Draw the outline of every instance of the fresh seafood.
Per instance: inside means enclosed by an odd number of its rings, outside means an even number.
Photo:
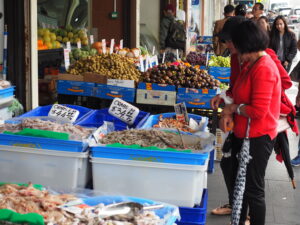
[[[118,131],[110,133],[99,141],[103,144],[107,144],[120,143],[126,145],[135,145],[133,144],[139,145],[143,147],[148,147],[153,146],[164,149],[165,148],[185,149],[185,148],[194,149],[199,149],[200,143],[200,139],[198,143],[191,144],[187,144],[189,145],[183,143],[181,137],[177,134],[153,129],[149,130],[130,130]]]
[[[162,115],[160,115],[158,123],[153,126],[155,128],[172,128],[179,129],[180,131],[189,132],[191,133],[196,132],[192,129],[185,123],[176,119],[170,118],[162,118]]]
[[[118,216],[111,217],[107,219],[102,219],[97,216],[97,212],[98,212],[105,207],[102,203],[94,207],[81,209],[81,212],[76,214],[59,207],[60,206],[77,198],[72,195],[65,194],[57,195],[53,195],[44,190],[42,191],[35,189],[31,183],[28,187],[12,184],[6,184],[1,186],[0,187],[0,209],[9,209],[21,214],[30,213],[38,213],[44,217],[45,224],[50,225],[123,225],[159,225],[163,224],[163,219],[161,219],[153,212],[149,211],[145,211],[135,216],[130,221],[126,221],[124,217]]]
[[[39,118],[24,118],[20,124],[5,124],[0,127],[0,131],[2,132],[6,130],[9,131],[16,132],[21,130],[25,128],[38,129],[51,131],[58,132],[67,133],[70,135],[70,139],[73,140],[83,140],[87,138],[91,134],[92,130],[77,125],[73,125],[68,123],[62,124],[50,121],[38,119]]]

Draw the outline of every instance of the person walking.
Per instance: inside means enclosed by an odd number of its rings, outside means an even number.
[[[269,36],[271,31],[271,30],[268,19],[266,16],[261,16],[258,20],[257,22],[260,27],[268,33]]]
[[[275,63],[265,51],[268,46],[268,42],[269,38],[263,30],[259,28],[257,24],[252,21],[244,21],[233,30],[232,40],[233,44],[245,65],[236,80],[232,91],[233,103],[225,105],[220,121],[220,128],[225,132],[230,124],[234,123],[232,145],[232,170],[234,175],[233,180],[234,182],[237,173],[238,165],[237,155],[241,149],[243,141],[246,135],[246,130],[250,119],[250,131],[249,135],[250,141],[250,155],[252,158],[247,168],[246,177],[246,183],[243,202],[242,213],[240,219],[240,224],[244,225],[246,220],[248,207],[249,205],[250,224],[255,225],[261,225],[265,224],[266,205],[265,203],[264,182],[265,173],[268,161],[274,146],[274,140],[277,134],[277,123],[280,113],[281,83],[280,76]]]
[[[234,6],[230,5],[226,5],[224,8],[224,18],[215,22],[213,33],[213,46],[215,55],[220,56],[222,56],[224,53],[226,49],[226,44],[222,43],[219,39],[218,34],[219,34],[228,18],[232,17],[234,14]]]
[[[262,3],[258,2],[259,3],[255,3],[252,9],[252,13],[253,15],[252,20],[256,22],[257,22],[259,18],[263,15],[264,9],[264,5]]]
[[[278,56],[278,57],[282,63],[285,69],[289,72],[292,62],[297,53],[297,43],[295,35],[292,31],[289,30],[287,23],[284,17],[282,16],[277,16],[275,19],[274,23],[273,23],[270,35],[270,48],[274,50]]]

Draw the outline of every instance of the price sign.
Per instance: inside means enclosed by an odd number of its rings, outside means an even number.
[[[114,39],[111,39],[110,46],[110,54],[112,54],[114,49],[115,41]]]
[[[78,41],[77,44],[77,48],[80,49],[81,49],[82,45],[81,47],[81,41]]]
[[[121,39],[120,42],[120,49],[123,49],[123,39]]]
[[[179,59],[179,51],[180,50],[176,49],[176,55],[178,61]]]
[[[153,46],[152,53],[152,55],[155,55],[155,46]]]
[[[188,114],[186,106],[184,102],[176,104],[175,103],[174,107],[176,115],[176,119],[181,122],[183,122],[187,124],[188,124],[189,120]]]
[[[163,54],[162,63],[166,62],[165,61],[165,51]]]
[[[144,60],[142,56],[139,56],[140,66],[140,70],[141,72],[145,72],[144,67]]]
[[[65,68],[67,71],[70,65],[70,49],[64,49],[64,62]]]
[[[67,47],[66,45],[67,49],[71,50],[71,43],[69,41],[66,43]]]
[[[51,109],[48,115],[51,119],[52,118],[62,121],[67,122],[75,122],[79,115],[79,111],[75,109],[74,109],[64,106],[58,104],[54,104]]]
[[[118,118],[124,122],[131,125],[133,124],[135,120],[139,113],[139,109],[123,100],[118,98],[115,98],[110,106],[109,111],[110,114]]]
[[[102,39],[102,50],[103,54],[106,54],[106,40],[104,39]]]
[[[90,35],[90,44],[92,45],[94,42],[94,35]]]

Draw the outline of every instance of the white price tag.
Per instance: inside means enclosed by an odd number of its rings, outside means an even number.
[[[123,39],[121,39],[120,42],[120,49],[123,49]]]
[[[135,85],[134,80],[127,80],[111,79],[107,79],[107,85],[119,86],[120,87],[135,88]]]
[[[166,55],[165,51],[163,54],[162,63],[166,62],[165,61],[165,53]]]
[[[104,39],[102,39],[102,50],[103,54],[106,54],[106,40]]]
[[[64,49],[64,62],[65,68],[67,71],[70,65],[70,49]]]
[[[67,49],[71,50],[71,43],[68,41],[66,44]]]
[[[152,53],[152,55],[155,55],[155,46],[153,46]]]
[[[145,65],[145,71],[147,71],[149,67],[149,58],[150,57],[146,56]]]
[[[115,40],[113,39],[111,39],[110,46],[110,54],[112,54],[114,50]]]
[[[115,98],[110,106],[109,111],[110,114],[118,118],[124,122],[131,125],[133,124],[135,120],[139,113],[139,109],[136,107],[119,98]]]
[[[82,45],[81,47],[81,41],[78,41],[77,44],[77,48],[80,49],[81,49]]]
[[[176,55],[178,61],[179,59],[179,51],[180,50],[176,49]]]
[[[94,42],[94,35],[90,35],[90,44],[92,45]]]
[[[139,57],[140,65],[140,70],[141,72],[145,72],[144,67],[144,60],[142,56]]]
[[[79,111],[75,109],[74,109],[64,106],[58,104],[54,104],[49,112],[48,116],[55,119],[66,122],[71,122],[73,123],[77,119],[79,115]]]

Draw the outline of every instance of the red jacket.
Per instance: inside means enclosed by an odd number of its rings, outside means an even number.
[[[236,79],[232,90],[232,94],[235,104],[246,104],[245,109],[251,120],[250,131],[249,138],[257,137],[265,135],[269,135],[272,140],[277,136],[277,123],[280,113],[281,89],[281,81],[279,72],[274,62],[269,55],[261,57],[249,70],[248,65],[243,66],[242,71]],[[235,135],[240,138],[245,138],[248,118],[237,114],[234,114],[234,124],[235,122],[234,131]]]
[[[281,98],[280,113],[283,114],[287,115],[287,120],[290,125],[292,130],[297,134],[299,133],[297,123],[295,120],[296,111],[294,107],[294,106],[285,93],[285,90],[289,89],[292,85],[292,82],[287,72],[282,65],[276,54],[272,49],[269,48],[264,51],[272,58],[272,59],[275,63],[279,71],[280,76],[281,80],[282,93]],[[234,86],[235,81],[241,70],[241,67],[244,67],[245,65],[240,66],[237,54],[235,54],[231,56],[231,69],[230,84],[231,89]],[[232,96],[230,88],[226,95]]]

